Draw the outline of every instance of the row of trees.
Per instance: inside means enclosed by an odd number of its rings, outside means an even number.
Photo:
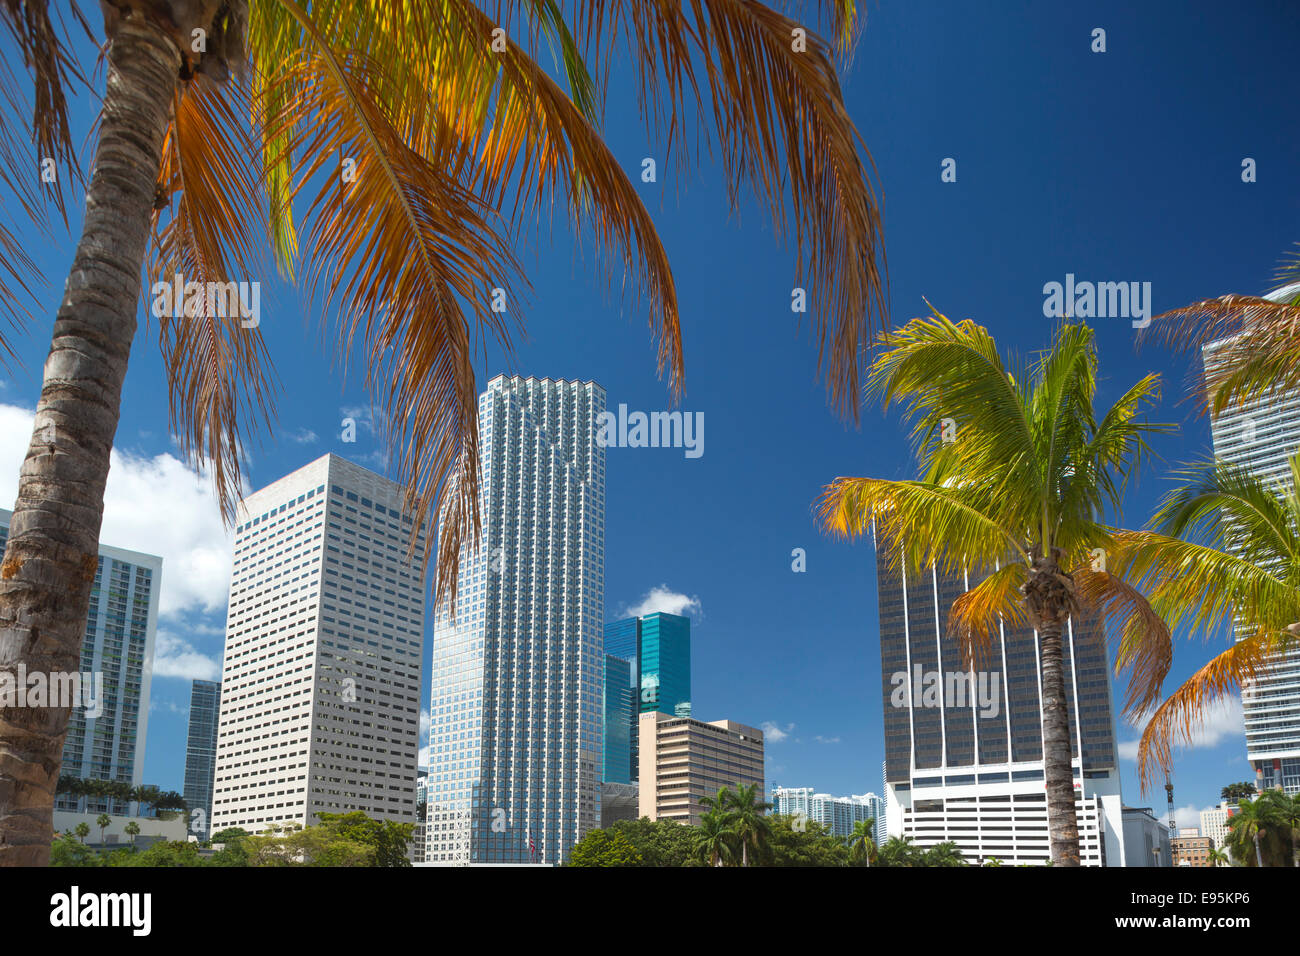
[[[183,841],[160,841],[141,851],[132,846],[99,853],[84,845],[84,837],[90,828],[83,822],[76,830],[53,840],[50,865],[61,866],[147,867],[168,866],[201,867],[334,867],[349,866],[410,867],[407,851],[415,825],[373,819],[358,811],[345,814],[320,814],[320,823],[311,827],[273,826],[256,835],[235,827],[215,834],[207,844]],[[103,828],[111,822],[104,815],[98,821]],[[219,846],[213,853],[202,851]],[[136,825],[131,843],[140,828]]]
[[[1149,522],[1135,531],[1124,525],[1123,489],[1151,453],[1149,438],[1173,427],[1148,421],[1147,413],[1160,397],[1159,375],[1148,374],[1126,387],[1108,408],[1096,409],[1099,374],[1095,334],[1085,323],[1061,322],[1049,347],[1028,358],[1004,357],[988,330],[972,321],[955,322],[935,311],[883,336],[867,380],[867,393],[887,407],[899,403],[910,426],[920,473],[914,481],[842,476],[825,487],[817,510],[826,533],[853,538],[871,529],[893,569],[911,574],[936,565],[948,573],[967,569],[976,583],[948,608],[947,623],[969,668],[981,669],[1003,624],[1037,632],[1041,672],[1044,757],[1052,860],[1060,866],[1080,864],[1061,635],[1070,617],[1084,612],[1103,620],[1117,643],[1116,670],[1129,674],[1125,712],[1143,727],[1138,758],[1139,783],[1146,792],[1157,769],[1170,770],[1174,744],[1190,741],[1208,706],[1252,678],[1274,655],[1296,646],[1300,623],[1300,457],[1292,458],[1288,479],[1272,483],[1218,460],[1187,464]],[[1278,301],[1230,296],[1163,316],[1161,327],[1184,345],[1198,345],[1229,332],[1235,335],[1206,370],[1205,405],[1214,411],[1269,397],[1300,382],[1300,295]],[[1229,636],[1235,623],[1241,636],[1166,697],[1162,686],[1174,657],[1173,633]],[[1294,263],[1279,281],[1300,279]]]
[[[878,849],[874,837],[875,820],[858,821],[849,837],[832,836],[820,823],[792,816],[765,814],[772,806],[759,798],[757,785],[742,785],[735,788],[723,788],[715,795],[701,800],[706,809],[699,825],[683,824],[673,820],[652,821],[647,818],[618,822],[587,834],[571,851],[568,866],[638,866],[661,867],[702,866],[805,866],[828,867],[867,866],[965,866],[959,849],[949,842],[922,851],[905,838],[894,838]]]
[[[59,777],[56,794],[71,796],[86,800],[93,798],[100,800],[112,799],[124,802],[137,802],[146,807],[160,811],[185,811],[189,808],[183,796],[175,791],[163,791],[155,785],[133,785],[129,782],[79,778],[66,775]]]

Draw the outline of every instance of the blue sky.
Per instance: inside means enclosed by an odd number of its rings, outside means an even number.
[[[953,319],[972,318],[990,328],[1004,349],[1031,350],[1047,344],[1053,322],[1043,316],[1043,285],[1071,274],[1092,281],[1150,281],[1155,312],[1208,296],[1265,289],[1278,259],[1295,240],[1300,197],[1292,66],[1300,9],[1286,2],[1156,4],[920,3],[868,3],[865,33],[843,81],[846,101],[878,168],[894,324],[925,312],[924,297]],[[616,72],[608,112],[607,141],[642,193],[675,266],[687,372],[683,410],[705,413],[705,454],[688,460],[679,449],[610,449],[607,466],[606,610],[611,619],[662,589],[694,618],[694,713],[778,728],[768,739],[769,782],[839,793],[880,792],[883,753],[875,580],[871,544],[834,542],[817,533],[810,508],[822,485],[838,475],[913,476],[913,463],[897,417],[866,406],[858,429],[833,417],[816,374],[816,347],[789,311],[795,253],[775,240],[766,213],[749,201],[729,217],[721,169],[706,161],[683,183],[637,118],[631,84]],[[205,487],[174,460],[153,329],[141,325],[127,382],[104,541],[164,553],[165,610],[147,745],[146,781],[181,789],[190,676],[216,676],[221,656],[228,553]],[[481,367],[481,382],[502,371],[600,381],[613,408],[667,409],[643,306],[603,292],[590,248],[576,254],[565,223],[558,221],[521,252],[533,289],[513,367],[491,352]],[[282,384],[276,431],[250,450],[249,486],[255,489],[329,451],[377,467],[382,451],[364,425],[354,445],[340,442],[341,419],[366,402],[358,375],[344,380],[317,316],[295,291],[264,278],[261,325]],[[1180,426],[1155,444],[1162,457],[1129,488],[1124,519],[1142,524],[1168,486],[1168,467],[1207,453],[1208,427],[1185,399],[1191,360],[1150,344],[1138,352],[1129,320],[1096,319],[1105,404],[1149,369],[1164,376],[1165,399],[1153,418]],[[0,399],[0,487],[7,507],[25,442],[23,411],[34,408],[52,315],[75,241],[59,230],[52,240],[20,232],[52,283],[41,297],[40,320],[15,342],[23,365],[4,376]],[[1179,753],[1174,780],[1178,807],[1209,807],[1227,782],[1250,778],[1238,715],[1217,716],[1201,745]],[[1214,651],[1198,640],[1179,644],[1171,680],[1179,680]],[[1131,758],[1122,767],[1127,802],[1163,806],[1163,793],[1140,796]],[[638,182],[643,157],[658,159],[658,183]],[[957,181],[941,183],[941,161],[956,159]],[[1241,182],[1244,157],[1257,163],[1258,182]],[[1090,52],[1096,27],[1106,30],[1106,53]],[[807,570],[792,572],[793,548],[806,549]],[[84,99],[75,118],[84,131],[91,109]]]

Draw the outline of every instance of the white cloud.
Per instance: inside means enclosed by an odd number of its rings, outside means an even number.
[[[815,735],[813,739],[817,742],[825,744],[836,744],[840,742],[841,738],[837,736],[835,737],[826,737],[819,735]]]
[[[307,444],[314,443],[318,440],[318,436],[313,430],[304,428],[294,432],[286,433],[285,437],[289,440],[301,444]]]
[[[703,612],[699,598],[672,591],[665,584],[653,588],[644,595],[640,603],[625,608],[622,617],[638,617],[657,612],[679,615],[690,613],[698,617]]]
[[[792,722],[783,729],[775,722],[768,721],[761,724],[760,728],[764,734],[765,741],[775,743],[786,739],[793,730],[795,726]]]
[[[1199,828],[1200,824],[1200,814],[1203,809],[1212,809],[1215,807],[1199,808],[1192,804],[1185,805],[1187,806],[1175,808],[1174,814],[1176,825],[1180,828]]]
[[[155,640],[153,673],[154,677],[170,677],[188,680],[219,680],[221,675],[220,661],[200,652],[187,642],[164,628],[159,628]]]
[[[188,717],[189,712],[189,708],[180,705],[173,701],[162,701],[156,698],[151,698],[149,707],[149,711],[153,713],[165,710],[171,714]]]
[[[160,610],[163,617],[184,612],[215,612],[226,607],[233,539],[223,525],[210,480],[171,454],[141,457],[114,449],[111,454],[100,540],[104,544],[163,557]],[[18,473],[32,434],[33,411],[0,403],[0,503],[10,509],[17,496]]]
[[[1240,696],[1234,695],[1217,701],[1207,709],[1193,731],[1190,743],[1176,742],[1175,752],[1197,749],[1212,749],[1229,740],[1244,737],[1244,718]],[[1117,750],[1121,759],[1135,761],[1138,755],[1139,739],[1119,741]],[[1144,715],[1129,719],[1130,726],[1140,730],[1145,727],[1147,719]]]

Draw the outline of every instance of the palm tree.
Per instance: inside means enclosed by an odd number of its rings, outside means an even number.
[[[637,189],[599,134],[614,50],[631,49],[639,103],[648,127],[687,172],[692,116],[717,134],[734,209],[748,185],[768,207],[780,232],[792,224],[813,330],[833,407],[854,418],[863,342],[885,318],[880,216],[860,138],[843,104],[833,56],[856,40],[859,20],[853,0],[823,1],[835,41],[760,3],[576,0],[570,19],[550,0],[491,4],[500,22],[471,0],[224,0],[115,0],[103,3],[107,69],[82,230],[59,309],[0,574],[0,669],[75,671],[97,553],[106,478],[146,263],[149,279],[223,284],[262,276],[266,249],[285,278],[302,277],[345,354],[358,342],[394,462],[419,528],[435,508],[442,522],[435,576],[438,599],[453,603],[459,552],[480,540],[475,360],[479,344],[495,340],[509,356],[520,318],[496,308],[526,283],[514,247],[557,199],[570,211],[578,234],[614,256],[649,309],[660,365],[678,397],[684,373],[675,287],[667,256]],[[226,520],[234,515],[244,443],[272,417],[276,384],[260,332],[229,308],[204,307],[190,294],[184,311],[155,302],[174,433],[191,462],[211,472]],[[0,126],[0,153],[25,137],[61,171],[52,185],[0,163],[26,214],[44,225],[48,202],[63,210],[62,184],[80,179],[66,105],[83,74],[47,0],[0,0],[0,22],[32,72],[36,107],[27,131]],[[43,865],[49,858],[53,796],[68,717],[66,709],[0,709],[0,864]],[[31,264],[5,223],[0,228],[0,308],[22,319],[15,290],[29,286]],[[558,52],[559,83],[534,58],[543,43]]]
[[[741,867],[748,867],[750,858],[749,851],[753,847],[754,859],[761,859],[766,849],[771,830],[770,822],[764,815],[764,811],[771,809],[772,804],[762,801],[758,794],[758,784],[738,785],[734,791],[729,791],[730,806],[727,816],[741,848]]]
[[[1207,854],[1207,859],[1211,866],[1217,867],[1224,866],[1230,866],[1232,862],[1231,858],[1227,852],[1222,848],[1212,847]]]
[[[126,823],[124,827],[124,831],[129,838],[132,845],[135,843],[135,839],[142,830],[136,821],[132,820]]]
[[[875,840],[875,821],[873,817],[863,821],[855,821],[853,829],[846,841],[850,851],[850,858],[854,863],[867,866],[873,865],[877,857],[877,846]]]
[[[1291,393],[1300,386],[1300,250],[1286,254],[1276,272],[1272,291],[1263,296],[1230,294],[1201,301],[1155,316],[1149,331],[1180,350],[1197,349],[1212,342],[1217,342],[1204,367],[1203,405],[1215,418],[1228,408],[1266,399],[1272,393]]]
[[[923,852],[913,845],[911,837],[903,836],[893,836],[879,849],[878,858],[878,864],[883,867],[911,867],[918,866]]]
[[[1169,770],[1175,741],[1189,742],[1208,707],[1250,681],[1273,656],[1295,645],[1300,628],[1300,498],[1295,480],[1300,476],[1300,455],[1292,458],[1290,480],[1275,484],[1225,462],[1200,463],[1180,471],[1181,483],[1164,498],[1147,531],[1121,533],[1114,568],[1144,589],[1151,605],[1174,629],[1185,625],[1191,633],[1210,635],[1235,627],[1237,640],[1202,666],[1157,707],[1158,693],[1143,703],[1149,715],[1139,746],[1138,772],[1144,790],[1157,767]],[[1240,799],[1255,790],[1252,784],[1235,784],[1222,790],[1224,799]],[[1134,618],[1121,626],[1140,627]]]
[[[736,834],[729,819],[722,813],[716,810],[711,810],[702,816],[696,835],[698,851],[702,860],[715,867],[731,863],[735,857]]]
[[[961,851],[956,844],[950,841],[945,841],[929,848],[924,854],[922,865],[928,867],[956,867],[968,865]]]
[[[1248,782],[1240,782],[1227,785],[1221,789],[1221,799],[1226,802],[1235,803],[1242,798],[1255,796],[1257,792],[1256,786],[1252,783]]]
[[[1144,662],[1147,647],[1168,641],[1167,629],[1136,591],[1106,569],[1105,556],[1114,546],[1113,529],[1102,522],[1108,509],[1118,516],[1123,483],[1148,451],[1145,435],[1165,427],[1145,423],[1141,410],[1158,398],[1158,376],[1147,375],[1127,389],[1104,415],[1093,412],[1098,369],[1094,333],[1084,324],[1060,324],[1050,349],[1029,362],[1004,363],[989,331],[967,320],[957,324],[936,312],[885,336],[867,381],[868,394],[907,404],[922,474],[918,481],[839,477],[823,491],[819,517],[825,531],[852,538],[874,527],[878,544],[894,568],[996,569],[954,602],[948,623],[972,669],[979,669],[1002,622],[1036,631],[1041,665],[1043,744],[1052,860],[1058,865],[1079,866],[1079,842],[1062,658],[1062,631],[1068,619],[1086,605],[1103,616],[1124,608],[1142,616],[1145,628],[1129,651]]]
[[[1284,865],[1290,840],[1290,832],[1277,801],[1266,793],[1255,800],[1242,800],[1238,808],[1229,821],[1229,830],[1226,842],[1234,857],[1248,866],[1253,865],[1257,867]]]
[[[90,825],[84,821],[80,821],[73,830],[82,844],[84,844],[85,838],[90,832]]]
[[[111,825],[113,819],[106,813],[102,813],[97,817],[96,824],[101,830],[101,844],[105,843],[105,833],[107,826]]]

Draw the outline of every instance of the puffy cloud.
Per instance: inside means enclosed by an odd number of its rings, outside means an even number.
[[[1190,744],[1179,743],[1175,749],[1183,751],[1195,749],[1213,749],[1225,741],[1244,737],[1244,716],[1240,697],[1235,695],[1217,701],[1207,709],[1193,731]],[[1119,741],[1117,750],[1121,759],[1135,761],[1138,755],[1139,739]],[[1139,730],[1145,727],[1147,718],[1143,715],[1130,719],[1130,725]]]
[[[223,525],[210,480],[170,453],[143,458],[115,448],[111,453],[100,542],[108,545],[163,557],[160,611],[163,617],[181,612],[215,612],[224,608],[227,600],[233,538]],[[18,474],[31,437],[34,414],[30,409],[0,404],[0,503],[10,509],[17,498]]]
[[[678,615],[692,614],[698,617],[702,612],[700,599],[673,591],[665,584],[653,588],[645,594],[639,603],[625,607],[622,617],[638,617],[653,613],[660,612]]]
[[[775,743],[786,739],[794,729],[795,724],[790,723],[783,729],[775,722],[768,721],[761,724],[760,728],[764,734],[765,741]]]
[[[221,675],[221,661],[204,654],[170,631],[160,627],[155,639],[153,673],[154,677],[170,677],[188,680],[219,680]]]

